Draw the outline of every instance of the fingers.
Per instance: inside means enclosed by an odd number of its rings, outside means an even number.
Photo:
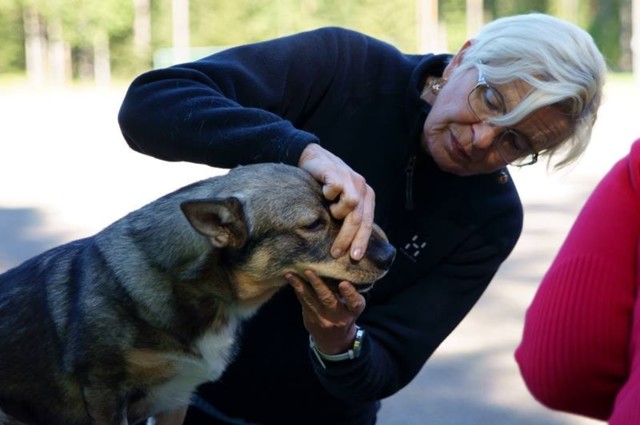
[[[354,287],[350,282],[344,281],[339,284],[338,289],[339,294],[334,293],[315,272],[308,270],[303,274],[307,282],[297,275],[289,273],[285,277],[293,288],[298,298],[304,307],[314,311],[320,318],[325,319],[331,322],[339,322],[345,319],[359,316],[364,310],[366,303],[364,298]]]
[[[320,306],[322,308],[331,309],[337,307],[339,301],[335,294],[331,291],[320,277],[314,271],[307,270],[304,274],[312,289],[312,295]]]
[[[329,354],[343,352],[351,346],[355,333],[355,323],[357,319],[364,310],[366,302],[363,296],[357,292],[351,283],[344,281],[339,284],[338,295],[328,288],[321,278],[311,271],[306,271],[303,277],[309,281],[306,283],[301,277],[291,274],[285,276],[293,288],[302,306],[302,315],[305,326],[321,351]]]
[[[332,246],[332,257],[337,258],[349,249],[351,258],[356,261],[361,260],[366,250],[372,231],[375,203],[375,194],[371,188],[367,185],[362,199],[356,207],[345,218],[341,228]],[[332,207],[332,213],[335,217],[333,206]]]
[[[330,208],[332,216],[338,220],[343,220],[343,225],[332,246],[331,254],[335,259],[349,250],[352,260],[359,261],[364,256],[371,232],[375,207],[375,194],[364,178],[353,170],[339,158],[315,144],[307,145],[300,158],[299,166],[307,171],[323,184],[323,194],[326,199],[333,202]]]
[[[340,283],[339,290],[343,298],[345,307],[350,311],[354,313],[358,316],[360,316],[364,310],[366,303],[364,298],[355,288],[351,283],[345,281]]]
[[[322,189],[324,197],[329,201],[334,201],[340,197],[340,195],[343,191],[342,185],[335,183],[325,183]],[[332,215],[337,218],[334,214],[334,212],[332,209]],[[340,211],[336,211],[336,213],[340,214]],[[337,204],[331,204],[334,205],[339,205]]]
[[[295,293],[303,307],[311,306],[314,302],[314,297],[313,291],[299,276],[289,273],[285,275],[286,279],[293,288]]]

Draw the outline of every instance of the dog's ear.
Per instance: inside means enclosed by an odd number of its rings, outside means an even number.
[[[181,209],[190,223],[196,230],[204,235],[209,237],[213,245],[219,248],[227,247],[238,248],[245,244],[248,237],[248,229],[241,202],[238,198],[233,197],[218,199],[185,201],[180,205]]]

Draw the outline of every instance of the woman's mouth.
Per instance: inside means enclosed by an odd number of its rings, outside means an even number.
[[[471,158],[466,152],[458,141],[458,139],[450,132],[451,149],[452,155],[456,158],[465,162],[470,162]]]

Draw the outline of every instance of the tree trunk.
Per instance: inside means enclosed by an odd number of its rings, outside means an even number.
[[[46,77],[45,51],[46,39],[43,31],[40,17],[36,5],[27,3],[23,9],[23,16],[25,39],[26,68],[28,81],[33,84],[39,85],[44,84]]]
[[[418,51],[421,53],[438,53],[441,49],[438,9],[438,0],[417,0],[416,4],[418,20]]]
[[[109,85],[111,81],[110,56],[108,35],[102,31],[95,37],[93,46],[94,56],[94,76],[96,84],[101,87],[105,87]]]
[[[189,61],[190,28],[189,17],[189,0],[172,0],[173,33],[173,59],[174,63],[179,63]]]
[[[484,17],[483,0],[466,0],[466,12],[467,34],[467,38],[470,39],[476,36],[482,27],[484,23]]]
[[[63,38],[62,23],[60,18],[56,18],[47,23],[47,33],[49,37],[48,51],[50,78],[51,82],[55,85],[64,85],[67,79],[68,75],[66,67],[67,59],[66,55],[67,51]]]
[[[134,4],[134,26],[133,30],[134,36],[134,51],[136,59],[136,65],[141,68],[140,70],[148,68],[151,62],[151,13],[150,0],[133,0]]]

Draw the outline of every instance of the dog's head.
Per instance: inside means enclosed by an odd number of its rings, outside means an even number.
[[[208,238],[233,277],[239,298],[257,301],[271,295],[279,288],[285,285],[284,275],[290,272],[299,274],[308,269],[313,270],[330,284],[344,280],[352,282],[357,287],[368,287],[388,271],[395,256],[395,250],[379,227],[375,225],[364,258],[357,262],[351,260],[348,253],[335,260],[330,254],[330,249],[342,224],[331,216],[328,203],[323,196],[320,184],[306,172],[298,168],[281,164],[260,164],[235,168],[226,175],[212,179],[211,198],[184,201],[181,205],[182,210],[193,227]]]

